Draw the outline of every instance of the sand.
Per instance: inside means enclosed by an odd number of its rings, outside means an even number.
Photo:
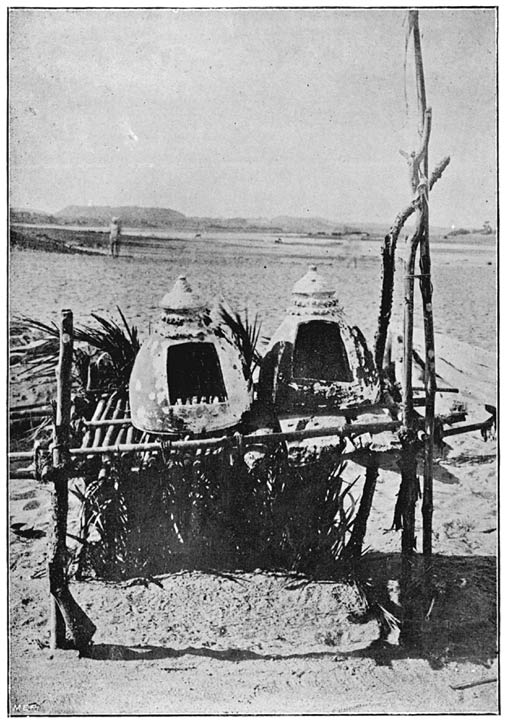
[[[10,481],[10,523],[33,529],[31,538],[10,532],[10,697],[12,714],[224,714],[469,712],[492,713],[497,711],[496,605],[497,497],[496,440],[483,441],[478,432],[448,438],[446,451],[436,459],[434,487],[435,509],[434,520],[435,582],[432,606],[419,647],[411,650],[378,642],[380,628],[376,615],[365,612],[365,600],[358,586],[318,582],[295,588],[286,576],[258,572],[228,576],[193,572],[164,576],[147,585],[88,582],[72,584],[72,591],[98,627],[93,657],[78,658],[76,651],[59,651],[50,659],[48,648],[46,548],[49,519],[50,490],[31,481]],[[168,246],[128,247],[134,258],[111,259],[15,250],[11,255],[11,312],[55,320],[61,307],[73,307],[78,319],[86,320],[90,311],[111,312],[116,304],[144,330],[157,313],[155,304],[180,272],[185,270],[202,292],[224,295],[232,304],[262,313],[265,336],[274,330],[289,299],[289,290],[314,255],[324,271],[335,279],[342,305],[371,341],[374,329],[380,274],[378,258],[365,251],[354,268],[339,247],[277,244],[228,238],[209,247],[205,242],[171,241]],[[485,418],[484,403],[495,404],[496,266],[492,244],[479,251],[441,247],[434,250],[435,313],[442,378],[460,388],[472,422]],[[394,588],[399,578],[400,535],[390,529],[400,475],[393,457],[384,456],[366,540],[370,550],[364,567],[381,602],[395,612]],[[364,470],[358,453],[345,472],[362,487]],[[27,393],[26,388],[14,387],[14,398]],[[420,511],[416,536],[420,539]]]

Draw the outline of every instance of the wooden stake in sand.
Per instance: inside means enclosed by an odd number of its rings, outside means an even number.
[[[423,549],[426,555],[431,555],[432,515],[432,492],[434,419],[436,384],[435,380],[433,314],[431,300],[431,267],[429,247],[428,164],[428,147],[431,130],[431,109],[426,108],[426,96],[418,16],[418,10],[408,10],[408,40],[412,33],[414,40],[415,69],[419,119],[420,145],[418,151],[410,154],[403,153],[409,163],[411,186],[415,197],[416,211],[416,226],[409,243],[409,250],[404,276],[404,337],[403,380],[403,416],[404,428],[403,439],[404,451],[402,461],[403,509],[403,525],[402,552],[406,555],[411,555],[415,548],[415,506],[417,498],[417,483],[414,445],[417,439],[413,409],[412,372],[414,301],[414,279],[419,276],[423,296],[426,355],[425,385],[426,389],[424,490],[423,497]],[[419,275],[415,275],[416,253],[421,246],[421,270]]]
[[[429,130],[431,126],[431,109],[426,109],[426,97],[421,43],[418,19],[418,11],[410,11],[416,15],[413,19],[413,33],[419,108],[419,112],[424,124],[423,133],[428,133],[423,157],[421,178],[423,185],[419,184],[419,194],[423,224],[420,246],[420,272],[419,277],[423,306],[425,349],[425,373],[424,377],[426,398],[425,417],[424,477],[422,510],[423,516],[423,554],[428,558],[432,553],[433,478],[433,463],[436,383],[435,348],[432,295],[430,244],[429,239],[429,189],[427,184],[428,172],[428,152]]]
[[[66,630],[73,645],[81,651],[88,646],[96,630],[95,626],[74,600],[68,588],[67,565],[67,549],[66,544],[68,505],[68,464],[69,454],[71,395],[71,377],[73,346],[73,318],[71,310],[63,310],[60,331],[60,344],[59,361],[56,373],[57,377],[57,398],[56,417],[53,436],[53,473],[52,478],[54,486],[52,499],[53,531],[49,548],[49,560],[48,569],[51,598],[51,633],[50,644],[51,650],[66,647]]]

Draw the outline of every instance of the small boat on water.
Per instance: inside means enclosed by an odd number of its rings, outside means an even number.
[[[129,388],[132,423],[136,428],[151,433],[171,435],[201,435],[223,430],[237,425],[252,403],[252,384],[247,381],[243,370],[241,354],[233,339],[224,333],[221,324],[214,318],[208,305],[195,294],[184,276],[179,276],[172,290],[161,299],[162,315],[136,357],[130,380]]]

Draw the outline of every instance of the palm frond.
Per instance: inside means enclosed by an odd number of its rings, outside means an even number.
[[[222,304],[219,309],[221,319],[230,331],[234,341],[238,348],[241,354],[244,373],[247,380],[251,380],[254,372],[261,362],[261,356],[258,350],[258,346],[261,329],[261,323],[257,314],[250,320],[247,310],[242,316],[239,312],[230,310]]]
[[[99,369],[100,386],[105,388],[123,388],[127,386],[135,358],[140,347],[138,332],[135,326],[130,326],[121,310],[117,308],[123,325],[94,313],[92,317],[97,325],[74,326],[74,358],[77,371],[77,379],[83,384],[90,363],[95,363]],[[21,315],[13,324],[13,329],[18,333],[27,333],[36,339],[32,342],[19,345],[11,352],[11,362],[21,362],[22,366],[17,377],[42,381],[53,378],[59,355],[59,327],[53,322],[48,324],[33,318]],[[87,351],[83,352],[83,345]]]

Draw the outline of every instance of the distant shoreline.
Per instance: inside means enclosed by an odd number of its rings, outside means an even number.
[[[353,230],[348,234],[319,232],[278,232],[273,230],[233,229],[227,228],[196,232],[192,230],[171,228],[123,227],[122,235],[124,244],[144,245],[150,240],[156,242],[168,241],[172,242],[217,240],[221,235],[229,239],[238,236],[245,240],[249,236],[256,239],[263,238],[271,238],[273,242],[300,241],[313,248],[320,244],[343,244],[351,243],[358,247],[362,244],[371,243],[375,244],[382,243],[384,235],[376,233],[358,233]],[[100,248],[108,247],[109,228],[101,226],[62,225],[25,223],[10,223],[11,231],[17,231],[33,237],[45,231],[50,231],[51,235],[60,236],[65,243]],[[496,234],[467,233],[450,236],[432,231],[431,241],[435,247],[443,245],[455,249],[459,246],[480,248],[496,246],[497,240]],[[401,237],[398,244],[402,244]]]

